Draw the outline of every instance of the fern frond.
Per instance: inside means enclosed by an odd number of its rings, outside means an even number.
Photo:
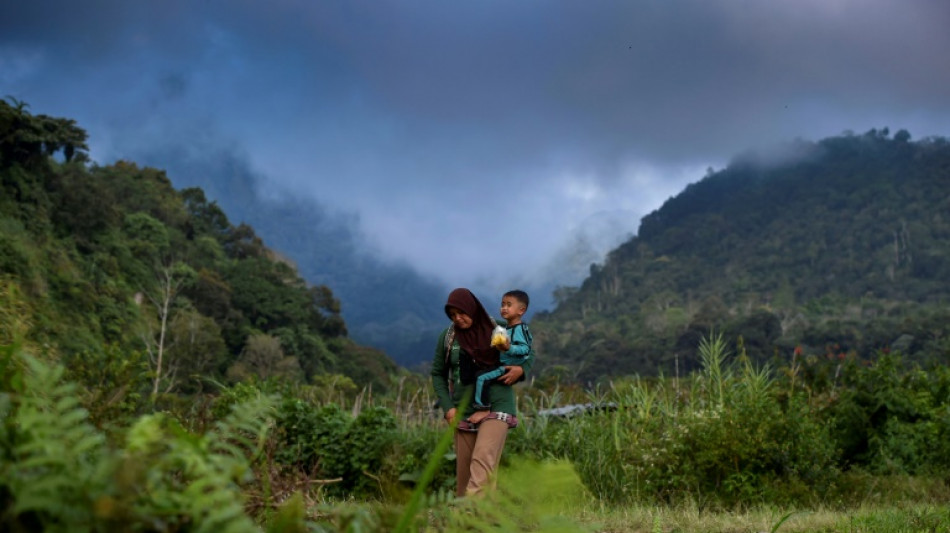
[[[266,396],[262,396],[239,405],[232,409],[228,416],[216,424],[212,434],[217,438],[212,438],[211,442],[218,452],[225,452],[234,457],[248,457],[253,458],[260,454],[263,449],[269,432],[273,426],[273,421],[275,413],[276,398]]]
[[[177,514],[180,521],[194,531],[225,532],[260,531],[244,510],[240,484],[250,479],[252,460],[260,453],[270,427],[274,401],[269,398],[260,398],[234,407],[231,414],[204,435],[191,434],[175,421],[161,415],[142,417],[129,431],[126,451],[129,460],[144,463],[147,469],[133,488],[137,489],[137,508],[142,514],[152,513],[157,518],[168,513]]]
[[[12,463],[8,466],[9,481],[5,482],[13,501],[5,520],[18,521],[21,516],[29,515],[29,521],[37,521],[47,526],[67,524],[76,531],[89,528],[94,521],[93,504],[96,498],[106,493],[108,485],[108,468],[103,467],[109,460],[105,452],[105,437],[88,421],[88,413],[80,406],[76,386],[62,381],[64,370],[61,366],[49,365],[22,352],[13,355],[20,361],[16,367],[21,374],[22,393],[6,396],[0,405],[11,422],[4,440],[12,444]]]

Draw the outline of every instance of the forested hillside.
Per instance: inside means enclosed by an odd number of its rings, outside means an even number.
[[[249,225],[232,226],[224,211],[198,188],[175,190],[165,172],[126,161],[103,167],[88,160],[85,132],[71,120],[31,114],[26,103],[0,101],[0,308],[0,330],[6,338],[19,332],[28,344],[64,363],[76,379],[118,395],[190,393],[206,390],[213,383],[277,377],[294,382],[347,378],[357,385],[386,389],[398,368],[382,352],[353,343],[340,313],[340,303],[329,287],[309,285],[288,261],[267,247]]]
[[[796,353],[838,358],[850,353],[866,358],[878,350],[896,350],[917,359],[946,358],[950,355],[950,311],[946,306],[950,296],[950,145],[942,137],[913,141],[904,129],[891,136],[886,128],[859,135],[847,134],[814,142],[799,141],[768,157],[754,152],[738,157],[722,171],[711,172],[643,219],[637,235],[610,253],[603,265],[592,265],[590,274],[581,287],[558,290],[560,304],[554,312],[538,315],[533,322],[544,368],[586,381],[627,373],[682,375],[696,367],[696,347],[700,337],[714,329],[743,344],[740,348],[756,360],[790,359]]]
[[[350,336],[358,342],[379,348],[401,365],[409,367],[430,359],[433,340],[444,325],[443,303],[449,288],[424,278],[407,265],[384,262],[365,250],[365,237],[360,236],[356,217],[330,212],[315,199],[302,194],[292,196],[265,185],[240,156],[216,146],[199,145],[147,152],[143,156],[157,166],[169,169],[169,176],[178,187],[198,187],[226,211],[230,219],[246,222],[274,249],[292,259],[300,274],[311,283],[329,285],[342,304],[340,315],[346,319]],[[320,176],[329,182],[333,177]]]

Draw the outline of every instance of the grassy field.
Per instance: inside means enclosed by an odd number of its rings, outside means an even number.
[[[627,533],[717,532],[721,533],[796,532],[838,533],[950,532],[950,500],[935,485],[915,480],[892,481],[874,494],[869,494],[866,503],[856,507],[801,509],[786,509],[764,506],[737,511],[707,510],[693,504],[670,506],[609,506],[590,496],[568,462],[562,461],[537,462],[521,460],[502,471],[497,490],[479,500],[459,500],[429,507],[427,524],[422,528],[431,531],[509,531]],[[916,498],[888,501],[889,496],[913,494],[917,489]]]
[[[591,509],[579,511],[576,520],[588,531],[608,533],[710,532],[733,533],[766,532],[854,533],[865,532],[870,533],[943,532],[950,531],[950,504],[914,504],[895,507],[864,507],[847,511],[833,510],[795,511],[772,509],[758,509],[736,513],[712,513],[691,509],[638,508],[634,509]]]
[[[562,507],[559,513],[541,515],[528,513],[518,515],[473,511],[463,504],[456,508],[450,508],[430,519],[427,531],[480,531],[505,532],[512,531],[614,533],[684,533],[691,532],[748,533],[768,532],[793,533],[871,533],[950,532],[950,504],[909,504],[892,507],[878,506],[867,506],[849,510],[822,509],[803,511],[762,508],[738,512],[712,512],[683,507],[671,508],[607,508],[592,500],[585,505],[572,504]]]

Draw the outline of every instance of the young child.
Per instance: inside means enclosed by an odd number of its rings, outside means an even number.
[[[517,365],[522,366],[531,356],[531,349],[532,337],[527,325],[522,319],[527,310],[529,303],[529,298],[526,292],[519,290],[511,290],[503,295],[500,313],[507,323],[508,342],[503,346],[498,347],[502,351],[500,357],[501,364],[498,368],[485,372],[477,377],[474,398],[474,408],[478,411],[469,418],[469,422],[476,424],[486,417],[490,409],[488,390],[491,382],[506,373],[505,366]]]

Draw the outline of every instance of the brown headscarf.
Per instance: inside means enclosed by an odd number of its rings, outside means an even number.
[[[490,343],[492,331],[494,327],[492,320],[482,305],[470,290],[463,288],[457,288],[449,294],[445,308],[446,315],[448,315],[450,306],[456,308],[468,315],[473,321],[472,326],[467,329],[456,328],[455,337],[458,341],[461,348],[471,356],[480,367],[496,366],[500,364],[500,353]]]

